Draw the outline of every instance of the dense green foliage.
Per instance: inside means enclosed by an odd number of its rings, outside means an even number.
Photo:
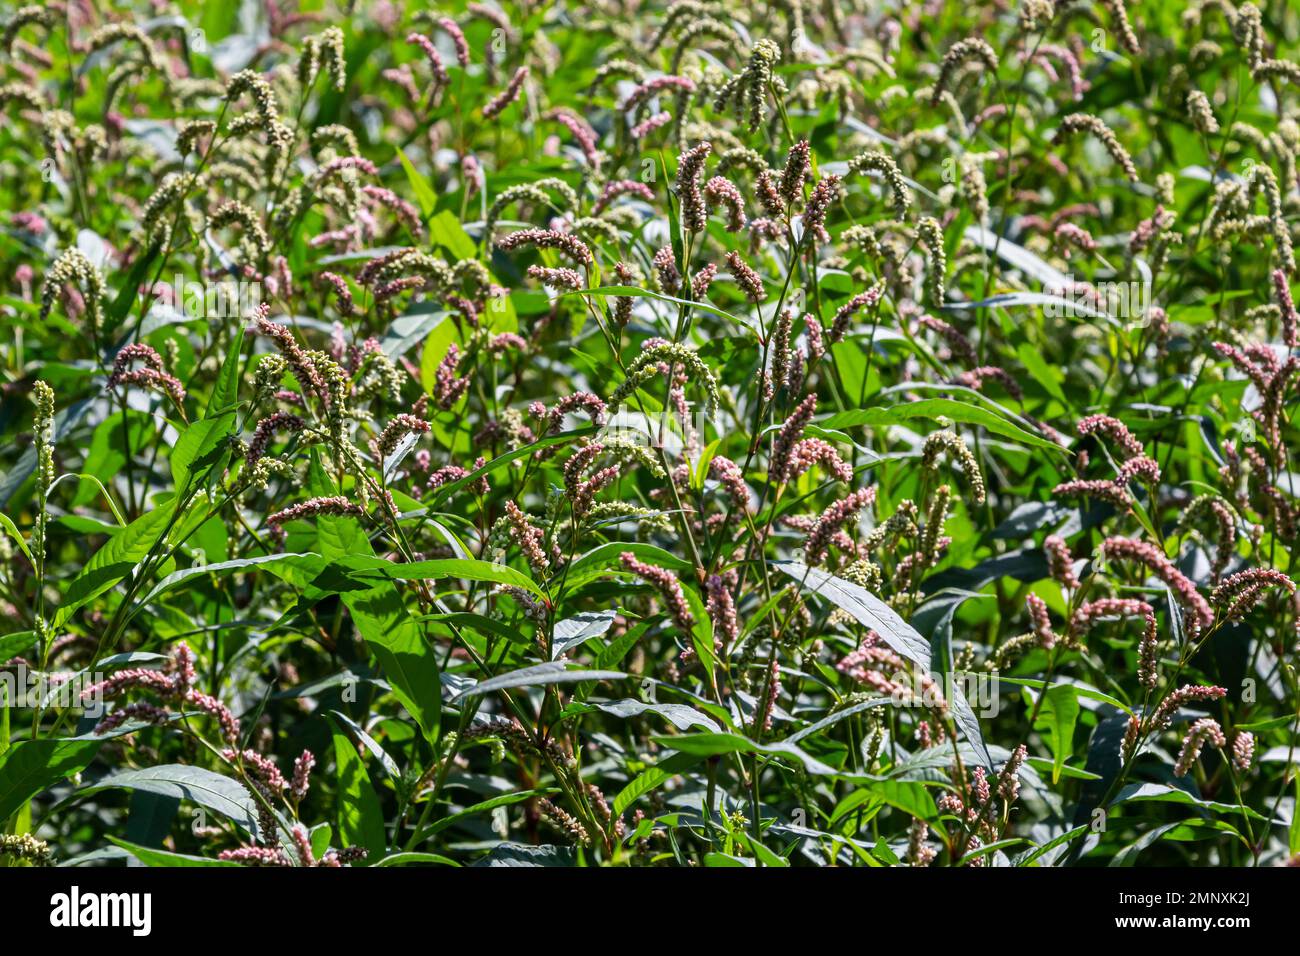
[[[0,41],[0,328],[0,862],[161,865],[1028,865],[1283,864],[1300,851],[1295,794],[1298,484],[1289,459],[1297,364],[1293,242],[1300,143],[1296,10],[1285,3],[672,1],[447,3],[65,3],[7,9]]]

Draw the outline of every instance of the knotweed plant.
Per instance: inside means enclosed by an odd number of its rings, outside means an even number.
[[[145,862],[288,867],[519,862],[596,866],[1065,866],[1113,862],[1272,865],[1300,861],[1295,811],[1300,490],[1290,453],[1300,360],[1294,299],[1300,112],[1297,11],[1284,3],[715,3],[325,3],[54,3],[6,10],[0,28],[0,863]]]

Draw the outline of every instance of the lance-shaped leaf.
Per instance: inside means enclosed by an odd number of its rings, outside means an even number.
[[[891,608],[864,588],[828,572],[793,561],[777,561],[775,565],[809,589],[821,595],[852,616],[861,624],[877,632],[893,650],[929,674],[931,664],[931,651],[929,643]],[[978,722],[959,684],[953,681],[949,691],[949,705],[954,720],[971,745],[982,764],[991,768],[992,762],[984,743]]]
[[[596,680],[615,680],[625,678],[626,673],[609,670],[575,669],[569,670],[563,661],[553,661],[519,669],[479,683],[461,692],[456,699],[477,696],[499,690]]]
[[[0,825],[25,803],[48,788],[85,769],[99,748],[100,741],[88,740],[43,738],[16,743],[0,754]]]

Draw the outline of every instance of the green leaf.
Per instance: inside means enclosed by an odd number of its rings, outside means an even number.
[[[1067,778],[1089,781],[1094,781],[1100,779],[1099,775],[1067,765],[1061,767],[1061,775]],[[1037,771],[1043,772],[1049,770],[1053,767],[1052,761],[1037,757],[1029,756],[1025,763]]]
[[[72,473],[68,472],[60,475],[51,485],[51,490],[64,480],[74,480],[79,483],[88,482],[98,489],[119,527],[126,525],[119,508],[101,479],[95,475],[83,473]],[[81,504],[81,494],[79,490],[76,501]],[[94,454],[93,447],[90,454]]]
[[[181,435],[171,452],[170,465],[178,496],[189,487],[191,482],[205,474],[230,450],[226,440],[233,434],[235,415],[232,411],[213,418],[204,418],[192,424]]]
[[[453,860],[437,854],[418,852],[399,852],[383,858],[373,865],[379,867],[388,867],[410,865],[427,865],[431,864],[457,867],[461,865]]]
[[[537,845],[513,843],[497,843],[487,855],[472,865],[478,867],[570,867],[574,865],[575,851],[572,846],[547,844]]]
[[[388,583],[370,590],[345,592],[342,597],[360,633],[391,683],[394,694],[416,721],[428,741],[436,741],[441,717],[441,686],[435,648],[425,640],[418,625],[412,620],[395,585]]]
[[[236,328],[221,369],[214,384],[204,415],[204,419],[213,419],[233,409],[238,399],[238,390],[244,335],[243,325]]]
[[[873,811],[881,805],[893,806],[903,810],[909,815],[928,820],[938,819],[938,810],[924,782],[898,779],[879,779],[868,777],[846,775],[846,779],[852,779],[858,782],[857,788],[837,805],[832,815],[831,829],[842,828],[851,817],[857,817],[861,806]],[[847,828],[852,831],[851,822]]]
[[[108,834],[108,839],[114,844],[124,849],[146,866],[151,867],[238,867],[242,864],[237,862],[182,854],[159,849],[141,846]]]
[[[1021,444],[1063,452],[1060,446],[1025,430],[1019,426],[985,408],[948,398],[931,398],[895,406],[848,410],[831,416],[819,423],[823,428],[842,429],[865,425],[876,427],[905,424],[917,419],[936,421],[946,419],[953,422],[980,426],[991,432],[1013,440]]]
[[[310,842],[313,857],[318,860],[322,859],[330,847],[330,843],[333,835],[333,828],[329,822],[317,824],[309,830]]]
[[[588,641],[604,634],[612,625],[616,617],[616,610],[604,610],[602,611],[584,611],[567,618],[555,622],[553,629],[551,659],[556,659],[575,650]]]
[[[1030,374],[1048,393],[1068,409],[1071,405],[1060,387],[1061,373],[1050,365],[1043,357],[1039,349],[1027,342],[1022,342],[1017,349],[1017,355]]]
[[[546,599],[546,592],[529,577],[510,567],[490,562],[471,559],[439,559],[407,563],[386,563],[363,570],[360,576],[365,577],[372,573],[394,580],[435,580],[445,578],[454,578],[508,585],[525,589],[540,598]]]
[[[337,809],[339,832],[344,845],[365,847],[371,859],[382,859],[387,848],[382,808],[362,761],[350,739],[340,730],[334,730],[333,741],[336,760],[338,786]]]
[[[610,642],[597,656],[596,665],[598,669],[608,669],[617,667],[640,638],[651,627],[650,622],[644,621],[630,628]]]
[[[792,758],[802,764],[808,772],[817,775],[833,775],[839,773],[835,769],[815,759],[796,746],[785,742],[762,744],[736,733],[695,733],[672,736],[659,736],[651,738],[657,743],[682,753],[689,753],[701,758],[732,753],[759,754]]]
[[[446,828],[463,819],[539,796],[547,796],[559,792],[555,787],[517,791],[501,794],[436,820],[419,832],[414,842],[419,843],[431,838]]]
[[[344,730],[351,735],[350,739],[360,743],[382,767],[386,775],[395,781],[399,781],[401,777],[401,772],[394,760],[370,734],[348,716],[337,710],[331,710],[328,715]]]
[[[478,696],[499,690],[577,682],[589,680],[616,680],[629,676],[623,672],[583,669],[568,670],[564,661],[553,661],[519,669],[479,683],[461,692],[457,699]]]
[[[1036,729],[1043,731],[1053,755],[1052,783],[1056,784],[1059,780],[1067,758],[1071,755],[1073,735],[1080,710],[1075,689],[1070,685],[1054,685],[1044,693],[1035,724]]]
[[[316,524],[317,538],[317,548],[323,557],[337,561],[352,555],[363,555],[373,557],[373,549],[364,530],[355,518],[346,516],[323,516],[317,518]]]
[[[139,606],[144,606],[157,599],[164,593],[189,579],[209,574],[221,576],[237,571],[264,567],[282,579],[289,579],[300,585],[305,585],[309,581],[308,573],[313,574],[321,569],[323,562],[321,556],[310,553],[278,553],[250,558],[229,560],[175,571],[159,581],[140,602]]]
[[[925,673],[931,673],[931,651],[929,642],[891,608],[864,588],[824,571],[791,561],[779,561],[774,564],[806,587],[821,595],[852,616],[861,624],[876,631],[892,649],[912,662]],[[947,689],[952,716],[985,767],[992,767],[992,762],[984,743],[978,721],[959,684],[954,682]]]
[[[423,216],[427,219],[436,208],[437,200],[436,194],[426,177],[416,169],[406,156],[400,146],[397,150],[398,157],[422,211]],[[468,256],[461,256],[471,258],[475,255],[472,246]]]
[[[450,626],[475,629],[486,635],[494,635],[510,642],[536,649],[536,643],[531,631],[526,635],[502,622],[473,612],[450,612],[417,616],[414,620],[418,622],[425,622],[437,624],[444,623]]]
[[[446,249],[458,260],[473,259],[477,252],[475,244],[452,213],[448,210],[444,210],[433,217],[429,224],[430,241]]]
[[[1030,291],[1017,291],[996,294],[976,301],[948,302],[944,308],[953,311],[967,311],[984,308],[1008,309],[1014,306],[1031,306],[1036,308],[1051,307],[1057,309],[1061,315],[1103,320],[1112,327],[1118,324],[1117,319],[1082,302],[1062,296]],[[1024,247],[1018,247],[1003,237],[999,237],[1006,248],[1000,251],[1006,252],[1013,247],[1025,252]],[[1062,275],[1049,267],[1050,273],[1057,277]],[[1061,281],[1058,277],[1048,280],[1054,283]]]
[[[636,799],[654,790],[672,777],[679,775],[705,758],[691,753],[676,753],[662,760],[657,764],[640,774],[630,782],[616,795],[613,805],[614,817],[621,816]]]
[[[699,711],[686,705],[671,703],[648,703],[632,699],[625,699],[611,702],[592,702],[592,706],[606,713],[625,719],[634,717],[649,712],[663,717],[680,730],[688,730],[694,726],[702,727],[711,732],[721,732],[722,728],[711,718]]]
[[[1023,844],[1029,842],[1021,838],[1010,838],[983,845],[961,857],[958,863],[959,866],[968,865],[973,861],[992,854],[1009,847]]]
[[[1285,726],[1289,726],[1295,723],[1296,718],[1290,715],[1281,716],[1258,721],[1254,721],[1236,724],[1234,729],[1260,733],[1270,731]]]
[[[763,866],[770,867],[785,868],[790,866],[789,862],[755,839],[749,833],[738,829],[735,833],[736,838],[745,844]]]
[[[702,490],[710,468],[711,462],[716,455],[717,450],[721,443],[721,439],[716,439],[704,447],[698,460],[691,465],[690,487],[697,492]]]
[[[845,719],[863,711],[892,703],[892,698],[886,697],[880,697],[861,701],[851,706],[838,711],[793,734],[786,738],[786,742],[793,744],[805,738],[813,735]]]
[[[375,556],[371,544],[354,518],[322,518],[317,521],[318,545],[324,557],[335,559],[327,569],[337,567],[353,574],[368,572],[380,578],[379,584],[367,589],[345,591],[340,595],[368,648],[387,675],[394,695],[414,718],[429,742],[437,739],[441,716],[441,685],[435,648],[425,640],[420,627],[407,612],[402,595],[385,572],[388,568],[414,566],[393,564]],[[317,456],[313,455],[309,472],[309,483],[314,494],[333,493],[333,484],[325,473]]]
[[[0,296],[0,303],[31,314],[38,314],[40,306],[35,302],[29,301],[14,295],[5,294]]]
[[[95,740],[45,738],[18,742],[0,754],[0,832],[4,822],[31,799],[50,787],[85,769],[98,751],[101,741]]]
[[[715,670],[717,663],[714,647],[713,622],[705,604],[693,586],[682,584],[682,594],[691,612],[692,626],[690,636],[691,643],[708,681],[709,686],[716,689],[716,679]]]
[[[1288,850],[1293,854],[1300,852],[1300,776],[1297,776],[1295,782],[1295,801],[1292,812],[1290,825],[1288,829]]]
[[[82,797],[110,789],[138,790],[189,801],[223,816],[256,838],[262,839],[258,821],[258,805],[242,784],[232,778],[197,767],[177,764],[170,764],[118,772],[79,790],[77,796]]]
[[[78,608],[115,586],[134,570],[166,532],[171,523],[174,510],[174,502],[146,512],[118,532],[91,557],[78,577],[73,580],[56,612],[53,623],[55,629],[63,627]]]
[[[1058,682],[1068,683],[1079,697],[1095,700],[1112,706],[1129,714],[1133,712],[1131,708],[1118,699],[1084,683],[1063,678],[1058,678]],[[1042,679],[1030,678],[1015,678],[1003,676],[999,676],[999,682],[1037,689],[1041,689],[1046,685]]]
[[[1290,825],[1288,829],[1288,846],[1290,853],[1294,854],[1300,851],[1300,774],[1295,779],[1295,801],[1292,812]]]
[[[35,632],[31,630],[24,630],[0,636],[0,661],[7,661],[14,657],[21,656],[35,646],[37,638]]]
[[[661,548],[640,542],[622,542],[614,541],[599,546],[574,559],[564,579],[567,594],[600,577],[610,570],[621,570],[620,553],[629,552],[642,561],[660,566],[674,572],[688,572],[693,570],[693,566],[681,558]]]
[[[144,254],[135,259],[128,274],[117,295],[105,313],[103,333],[108,334],[116,330],[130,313],[142,285],[146,282],[149,271],[161,250],[160,246],[151,244]]]
[[[36,564],[23,536],[15,524],[7,515],[0,513],[0,528],[7,532],[17,544],[30,563]]]
[[[448,320],[448,315],[443,315],[426,335],[421,353],[420,372],[420,382],[426,393],[433,394],[436,386],[437,371],[457,336],[455,324]]]
[[[1250,808],[1239,805],[1201,799],[1186,791],[1163,784],[1151,783],[1139,783],[1125,786],[1113,800],[1112,806],[1124,802],[1142,802],[1151,801],[1177,803],[1199,807],[1221,813],[1241,814],[1257,820],[1267,819]]]
[[[1076,827],[1061,834],[1049,841],[1017,856],[1012,860],[1015,866],[1028,866],[1044,854],[1058,847],[1067,843],[1089,831],[1092,827],[1084,825]]]
[[[1170,823],[1164,824],[1145,831],[1136,840],[1119,850],[1108,862],[1108,867],[1131,867],[1135,865],[1138,855],[1146,848],[1172,830],[1183,825],[1182,821],[1177,821]]]

